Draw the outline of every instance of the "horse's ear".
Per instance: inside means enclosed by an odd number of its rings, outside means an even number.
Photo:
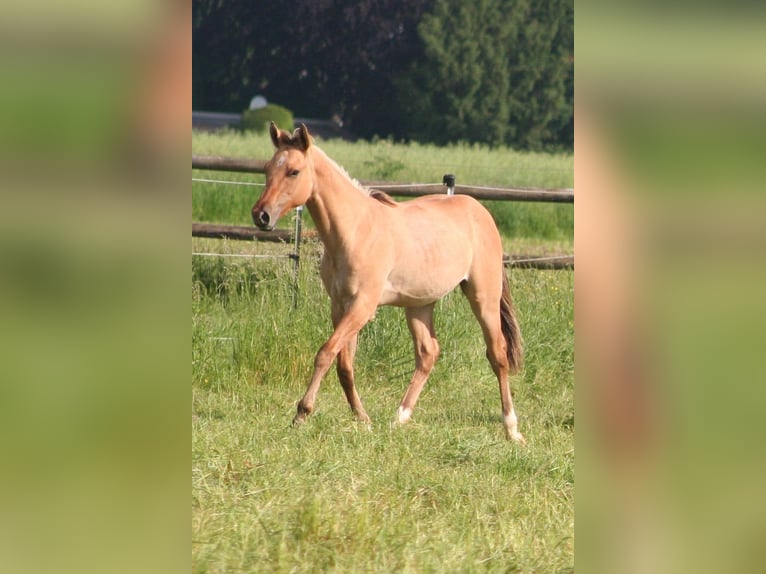
[[[272,142],[275,147],[279,147],[279,133],[280,131],[275,122],[271,121],[269,130]]]
[[[307,151],[311,144],[311,137],[305,124],[301,122],[301,124],[294,132],[293,137],[293,141],[295,146],[302,151]]]

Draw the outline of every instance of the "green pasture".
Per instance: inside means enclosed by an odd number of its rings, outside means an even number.
[[[464,144],[459,144],[443,148],[415,143],[397,144],[387,141],[349,143],[339,140],[317,141],[318,145],[356,179],[365,180],[419,183],[441,183],[444,173],[455,173],[458,183],[469,185],[558,189],[573,187],[573,156],[569,154],[548,154]],[[574,212],[572,204],[554,204],[510,202],[484,202],[492,213],[501,232],[506,237],[550,240],[563,243],[571,252],[573,242]],[[195,221],[216,222],[247,225],[251,224],[250,211],[262,188],[255,187],[192,182],[192,216]],[[192,142],[192,153],[260,159],[269,159],[274,152],[269,135],[233,132],[222,133],[195,133]],[[194,170],[194,178],[253,182],[264,182],[263,175],[229,173]],[[307,224],[311,226],[310,217],[306,214]]]
[[[485,357],[480,330],[459,290],[438,303],[435,318],[442,354],[419,400],[411,425],[395,428],[390,425],[414,366],[412,345],[401,309],[385,307],[361,332],[356,362],[357,387],[372,421],[371,427],[354,422],[333,369],[324,380],[313,415],[300,429],[290,427],[296,402],[304,393],[316,351],[330,334],[329,301],[317,277],[321,245],[309,242],[305,245],[299,277],[299,306],[293,311],[292,261],[280,260],[192,257],[192,564],[195,573],[264,572],[432,573],[455,572],[574,572],[574,364],[573,271],[512,270],[508,272],[524,338],[525,368],[510,382],[527,447],[504,440],[497,383]],[[441,181],[447,163],[476,171],[460,181],[482,185],[522,185],[522,181],[494,180],[512,176],[478,165],[480,156],[497,152],[471,148],[437,149],[423,146],[322,142],[321,146],[360,179],[379,179],[382,162],[407,163],[390,180]],[[248,224],[249,210],[259,190],[248,187],[241,205],[234,201],[216,211],[228,189],[193,184],[194,219]],[[258,158],[271,154],[267,137],[194,134],[194,152]],[[550,225],[555,232],[502,233],[510,252],[571,251],[572,229],[563,223],[572,213]],[[544,166],[550,161],[550,172],[540,167],[540,181],[519,169],[517,176],[530,186],[571,187],[571,156],[517,156],[508,151],[509,160]],[[287,254],[288,245],[192,239],[194,251]],[[419,165],[433,163],[430,176],[408,162],[417,157]],[[218,173],[214,178],[252,180],[253,176]],[[523,204],[507,204],[511,212]]]

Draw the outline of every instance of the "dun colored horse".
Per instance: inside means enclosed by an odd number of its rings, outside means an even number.
[[[434,304],[460,284],[482,329],[487,349],[487,357],[499,383],[505,437],[523,443],[512,401],[508,377],[522,366],[521,336],[510,294],[508,280],[504,272],[501,239],[490,213],[478,202],[467,195],[430,195],[399,204],[382,192],[366,190],[314,144],[305,124],[291,134],[271,124],[270,133],[276,152],[266,166],[266,187],[252,210],[253,222],[261,229],[272,230],[281,216],[296,207],[306,204],[325,248],[320,275],[331,300],[334,331],[316,355],[313,373],[306,392],[298,404],[293,424],[301,424],[313,410],[321,381],[337,357],[337,374],[351,409],[360,421],[370,422],[355,387],[353,365],[359,330],[374,317],[378,305],[403,306],[414,344],[416,370],[397,410],[396,422],[403,424],[410,420],[414,406],[440,352],[433,325]]]

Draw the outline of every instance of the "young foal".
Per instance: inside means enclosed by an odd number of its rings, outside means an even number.
[[[521,337],[503,267],[501,241],[493,219],[483,206],[469,196],[430,195],[399,204],[381,192],[365,190],[314,144],[304,124],[290,134],[271,123],[270,134],[277,151],[266,166],[266,189],[251,211],[256,226],[270,231],[287,210],[306,204],[325,248],[320,275],[331,300],[334,332],[316,355],[313,374],[306,392],[298,404],[293,424],[301,424],[313,409],[322,378],[337,357],[337,373],[350,407],[360,421],[370,422],[354,385],[353,364],[359,330],[374,317],[378,305],[403,306],[414,344],[416,368],[396,415],[398,423],[406,423],[440,352],[433,325],[434,304],[460,284],[483,331],[489,362],[498,378],[506,438],[522,443],[507,376],[521,368]]]

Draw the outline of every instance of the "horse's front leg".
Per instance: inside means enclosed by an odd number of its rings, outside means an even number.
[[[339,381],[352,411],[360,422],[366,423],[370,423],[370,419],[365,410],[356,389],[354,381],[354,368],[353,364],[357,345],[358,333],[351,336],[347,345],[341,348],[336,360],[337,373]],[[337,327],[345,314],[345,310],[341,301],[334,300],[332,304],[332,316],[333,326]]]
[[[297,412],[293,420],[293,425],[298,425],[305,421],[306,417],[314,410],[314,403],[322,380],[341,350],[347,349],[363,326],[373,317],[376,305],[371,305],[358,298],[349,308],[337,323],[333,333],[326,343],[321,347],[315,358],[313,373],[306,392],[297,405]],[[363,419],[366,414],[362,408],[360,413]]]

